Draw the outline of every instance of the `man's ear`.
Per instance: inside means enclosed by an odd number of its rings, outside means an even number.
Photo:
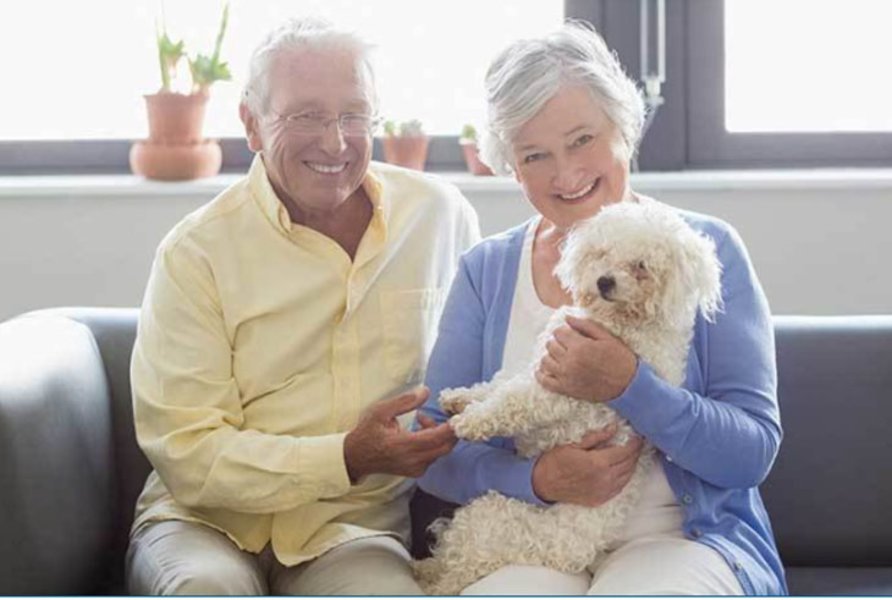
[[[250,150],[256,153],[262,151],[262,142],[259,130],[259,123],[257,118],[243,101],[239,106],[239,115],[245,129],[247,143]]]

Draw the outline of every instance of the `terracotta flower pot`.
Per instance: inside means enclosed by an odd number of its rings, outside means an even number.
[[[213,176],[219,172],[222,162],[222,152],[217,140],[205,140],[197,143],[181,144],[170,144],[158,143],[148,140],[135,143],[131,148],[129,157],[131,169],[134,173],[148,178],[166,181],[187,180]]]
[[[389,163],[417,170],[423,172],[428,150],[429,140],[428,136],[386,136],[382,138],[382,143],[385,160]]]
[[[157,143],[197,143],[203,139],[202,131],[205,112],[208,96],[204,94],[185,94],[166,92],[161,92],[155,94],[145,95],[149,126],[149,139]]]
[[[221,148],[216,141],[205,139],[202,134],[203,123],[208,95],[200,93],[187,95],[169,92],[145,95],[149,126],[149,140],[136,142],[131,148],[129,159],[133,173],[152,179],[167,180],[185,180],[213,176],[219,172],[222,162]]]
[[[462,140],[460,142],[467,167],[472,174],[480,176],[490,176],[494,175],[493,171],[479,159],[479,150],[476,142]]]

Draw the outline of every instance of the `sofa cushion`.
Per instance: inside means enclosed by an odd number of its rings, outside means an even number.
[[[892,316],[872,317],[775,317],[779,379],[779,398],[784,436],[778,459],[762,490],[785,566],[882,567],[892,568],[892,470],[889,466],[892,443]]]
[[[872,596],[876,595],[883,596],[892,595],[892,567],[792,567],[786,569],[787,579],[791,595],[802,596]]]

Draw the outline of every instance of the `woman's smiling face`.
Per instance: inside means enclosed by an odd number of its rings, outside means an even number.
[[[512,153],[515,175],[530,202],[544,218],[560,228],[570,228],[576,221],[594,216],[603,206],[623,200],[629,193],[629,154],[615,127],[588,89],[580,86],[568,85],[561,88],[517,133],[512,142]]]

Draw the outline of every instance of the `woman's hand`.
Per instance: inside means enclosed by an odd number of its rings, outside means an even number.
[[[566,325],[555,330],[553,337],[546,345],[547,353],[541,360],[535,375],[539,383],[548,390],[578,399],[596,402],[605,402],[614,399],[623,393],[633,378],[637,368],[637,358],[625,344],[600,326],[591,321],[568,316]]]
[[[604,444],[616,434],[616,426],[612,425],[603,430],[590,432],[577,444],[558,446],[542,454],[534,465],[532,480],[534,493],[543,501],[572,503],[592,507],[599,506],[620,492],[632,476],[643,445],[642,438],[635,436],[623,446],[605,446]]]

